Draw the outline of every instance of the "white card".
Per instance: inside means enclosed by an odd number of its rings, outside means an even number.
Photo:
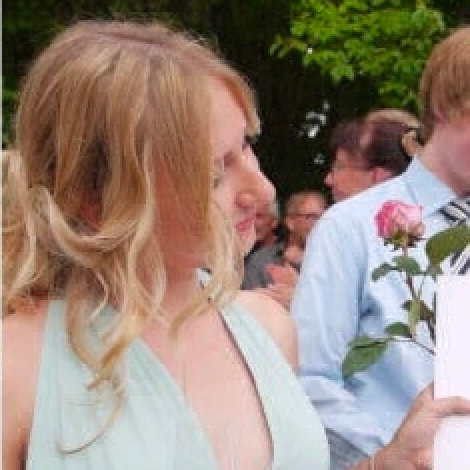
[[[436,345],[434,393],[436,398],[441,397],[458,395],[470,399],[470,275],[443,275],[438,278],[437,291]],[[455,470],[470,469],[470,416],[454,416],[445,419],[436,436],[434,444],[434,470]]]

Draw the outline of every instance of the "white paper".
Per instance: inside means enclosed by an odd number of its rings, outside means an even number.
[[[437,299],[435,375],[434,390],[435,397],[454,396],[458,395],[470,399],[470,275],[444,275],[439,277],[437,285]],[[457,470],[470,469],[470,416],[454,416],[445,419],[436,436],[434,446],[434,470]]]

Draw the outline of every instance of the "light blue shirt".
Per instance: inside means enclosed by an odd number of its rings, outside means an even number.
[[[400,307],[409,297],[409,292],[399,273],[391,273],[375,282],[370,278],[373,269],[397,254],[378,237],[374,217],[384,201],[398,200],[423,206],[424,238],[447,227],[445,219],[437,210],[456,197],[454,193],[423,166],[418,157],[414,159],[404,174],[332,206],[318,222],[309,237],[299,279],[292,302],[291,311],[298,327],[301,382],[318,411],[326,427],[368,454],[389,442],[405,415],[413,399],[433,378],[433,361],[430,354],[410,343],[390,343],[384,355],[375,365],[343,382],[341,370],[342,362],[349,349],[349,342],[361,334],[380,336],[388,324],[398,321],[407,321],[406,312]],[[409,251],[424,267],[426,263],[423,241]],[[427,346],[433,346],[425,325],[419,324],[418,339]],[[430,304],[435,287],[431,280],[424,285],[423,299]]]

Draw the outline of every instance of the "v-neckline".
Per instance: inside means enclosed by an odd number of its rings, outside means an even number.
[[[277,466],[277,452],[276,437],[273,431],[273,416],[271,408],[262,391],[262,386],[259,382],[253,366],[250,362],[246,351],[240,343],[237,336],[236,327],[229,317],[233,315],[240,315],[240,313],[235,311],[235,307],[231,305],[218,313],[222,322],[241,357],[254,385],[255,392],[258,398],[265,421],[272,448],[272,459],[266,470],[274,470]],[[179,404],[182,418],[187,418],[197,428],[199,433],[203,436],[206,443],[211,450],[213,461],[217,463],[208,435],[197,414],[193,409],[187,399],[180,385],[176,380],[169,372],[163,363],[142,337],[135,340],[131,348],[136,348],[141,350],[158,369],[159,374],[164,377],[168,385],[171,389]],[[239,304],[236,309],[240,308]]]

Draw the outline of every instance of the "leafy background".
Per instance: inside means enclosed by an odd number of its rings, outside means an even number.
[[[370,110],[388,106],[405,108],[413,112],[418,112],[416,96],[420,73],[431,48],[448,30],[470,20],[470,3],[465,0],[190,0],[5,0],[3,4],[2,73],[2,148],[10,145],[13,139],[13,118],[19,84],[32,59],[50,40],[53,35],[69,24],[79,19],[110,18],[161,19],[210,38],[230,61],[245,73],[257,91],[263,124],[263,133],[256,149],[263,168],[276,185],[281,200],[292,191],[307,188],[324,189],[323,180],[329,161],[326,144],[332,128],[340,119],[354,116]]]

